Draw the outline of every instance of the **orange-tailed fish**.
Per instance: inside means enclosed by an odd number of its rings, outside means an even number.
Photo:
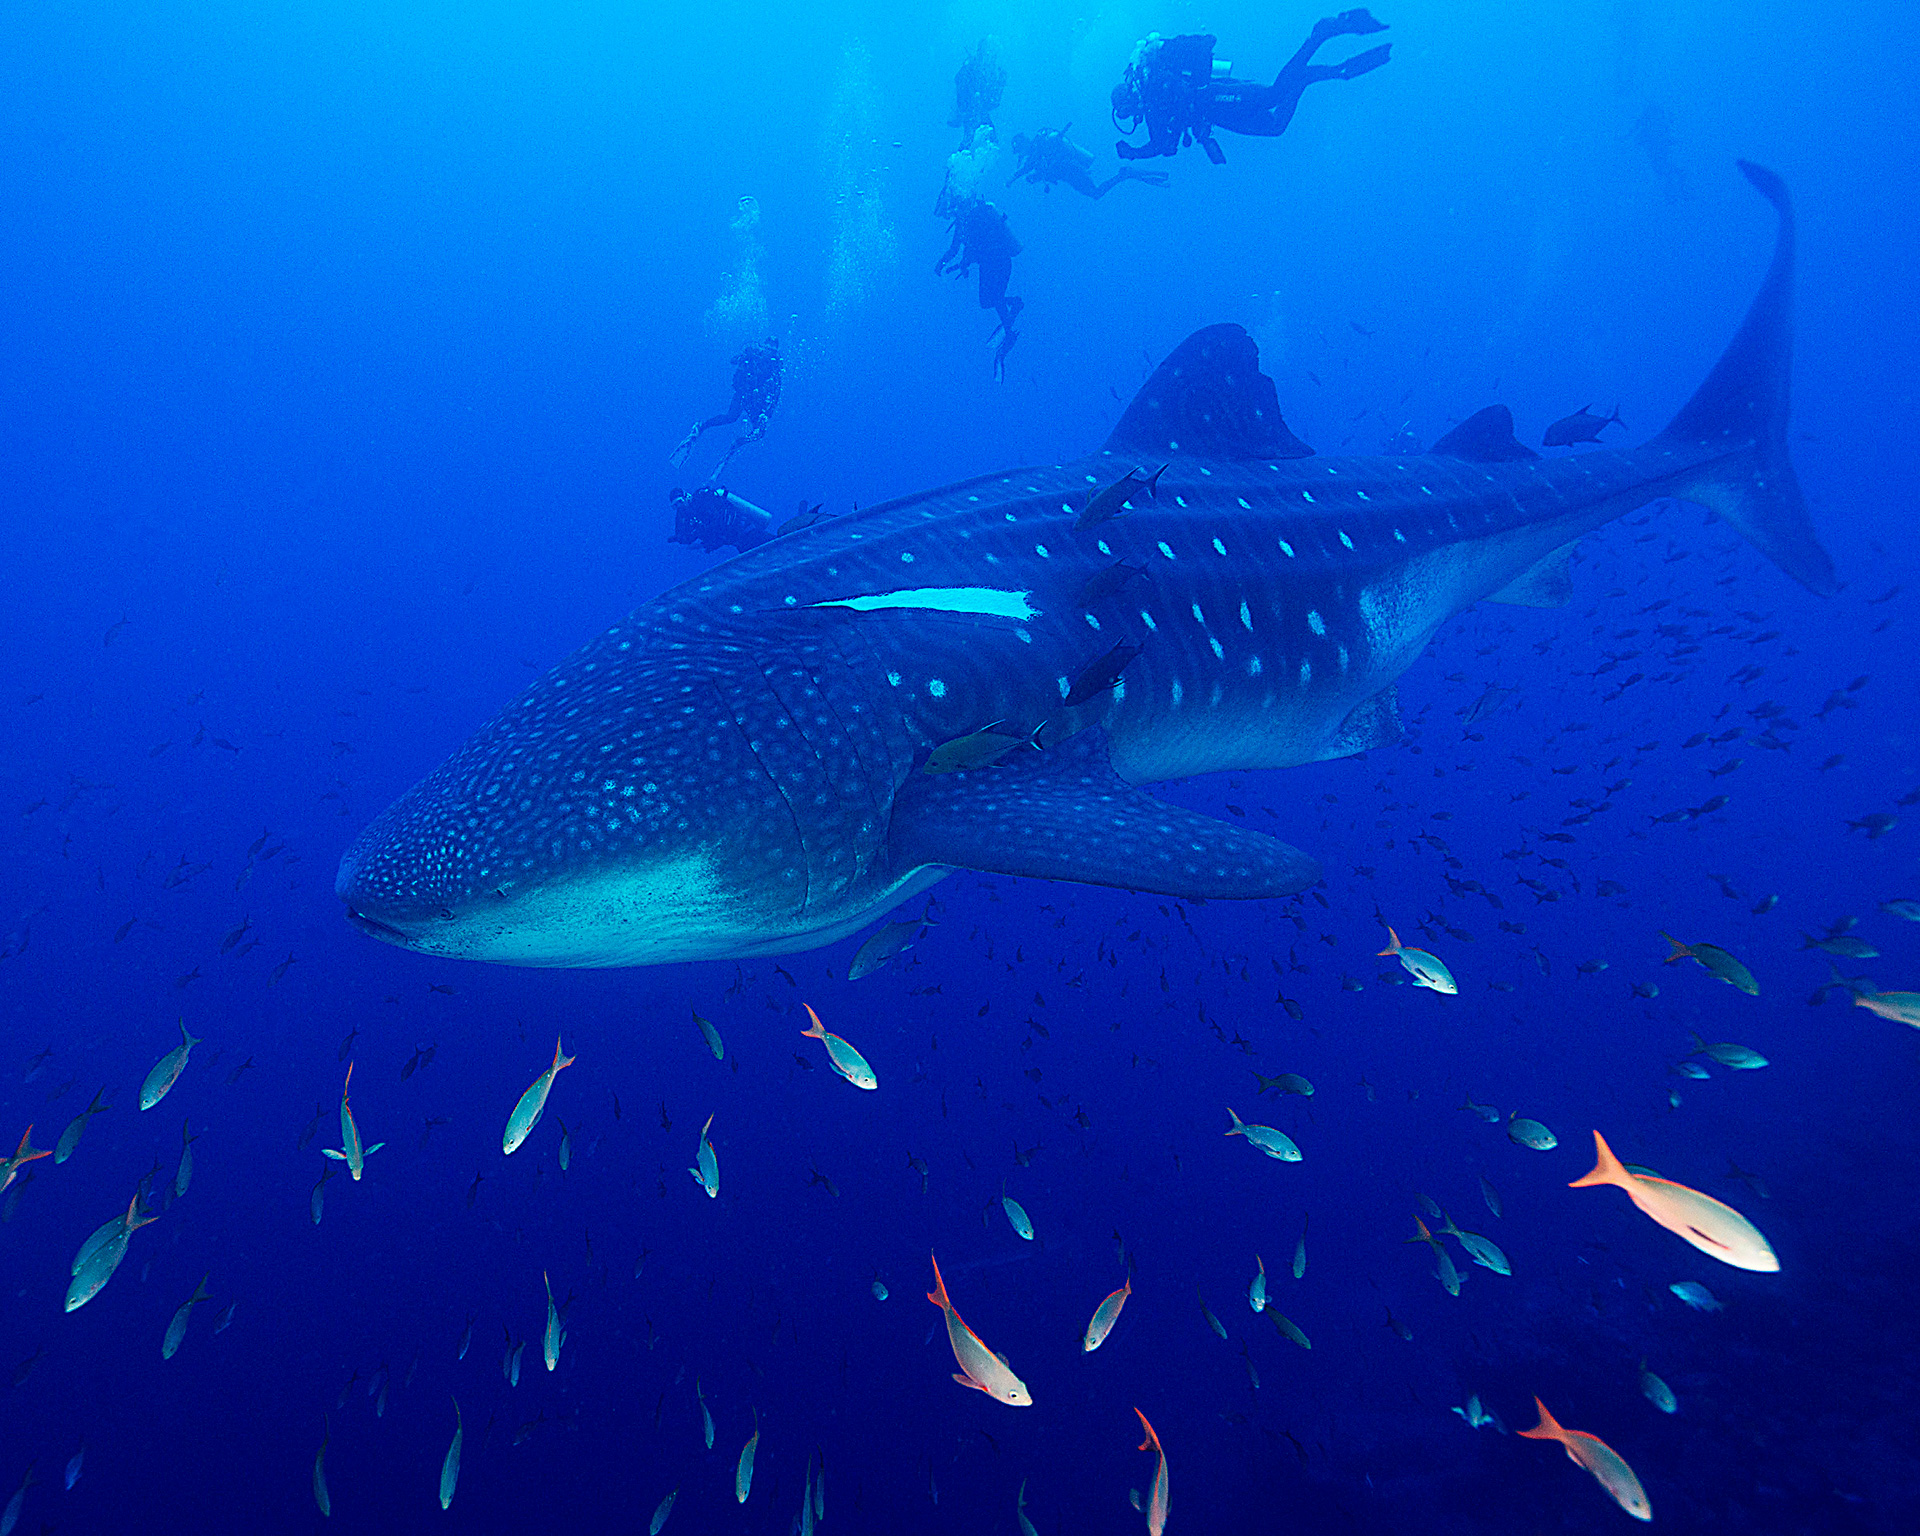
[[[354,1180],[359,1181],[363,1176],[366,1157],[384,1147],[384,1142],[368,1147],[364,1146],[353,1115],[348,1094],[353,1067],[351,1062],[343,1086],[341,1112],[342,1149],[321,1149],[328,1158],[346,1163]]]
[[[937,1257],[932,1257],[936,1288],[926,1299],[943,1310],[951,1346],[962,1372],[954,1374],[954,1380],[964,1386],[978,1389],[995,1400],[1014,1407],[1032,1406],[1033,1399],[1027,1387],[1015,1376],[1007,1362],[988,1348],[961,1319],[949,1297],[937,1264]]]
[[[1446,965],[1435,956],[1425,950],[1404,946],[1393,929],[1389,927],[1390,946],[1377,953],[1379,957],[1395,956],[1418,985],[1446,995],[1457,995],[1457,983]]]
[[[1664,963],[1671,964],[1683,959],[1693,959],[1718,979],[1749,995],[1758,995],[1757,982],[1748,968],[1724,949],[1708,943],[1684,944],[1663,931],[1661,935],[1672,948]]]
[[[1734,1209],[1712,1197],[1669,1180],[1632,1173],[1621,1164],[1597,1129],[1594,1133],[1597,1159],[1595,1169],[1568,1187],[1612,1184],[1622,1188],[1642,1212],[1704,1253],[1734,1267],[1757,1272],[1778,1272],[1779,1261],[1761,1233]]]
[[[52,1155],[51,1149],[37,1150],[30,1147],[31,1123],[23,1134],[15,1153],[4,1159],[0,1159],[0,1192],[4,1190],[13,1183],[20,1168],[29,1162]]]
[[[1083,1352],[1092,1352],[1102,1345],[1114,1326],[1131,1292],[1130,1275],[1120,1288],[1110,1293],[1097,1307],[1083,1336]]]
[[[1138,1449],[1155,1451],[1157,1458],[1157,1465],[1146,1511],[1148,1536],[1162,1536],[1168,1518],[1169,1500],[1168,1474],[1166,1456],[1156,1433],[1143,1413],[1136,1406],[1135,1410],[1143,1426],[1145,1437]]]
[[[1557,1423],[1537,1395],[1535,1401],[1541,1420],[1534,1428],[1517,1432],[1524,1438],[1559,1441],[1571,1459],[1588,1470],[1620,1507],[1637,1520],[1652,1521],[1651,1508],[1643,1487],[1627,1463],[1599,1438],[1584,1432],[1567,1430]]]
[[[714,1116],[710,1115],[703,1128],[697,1152],[697,1165],[688,1169],[689,1173],[702,1187],[709,1198],[717,1198],[719,1179],[716,1153],[708,1135]]]
[[[1228,1110],[1233,1125],[1223,1134],[1228,1136],[1241,1135],[1269,1157],[1279,1160],[1294,1162],[1300,1161],[1302,1157],[1300,1149],[1289,1136],[1273,1127],[1243,1121],[1229,1105]]]
[[[553,1062],[521,1096],[507,1124],[503,1138],[503,1152],[510,1154],[523,1144],[541,1117],[557,1073],[574,1062],[575,1058],[563,1055],[558,1035]]]
[[[877,1079],[869,1065],[859,1052],[841,1037],[826,1031],[817,1015],[809,1005],[803,1004],[812,1022],[812,1027],[802,1032],[805,1037],[821,1039],[825,1045],[832,1069],[855,1087],[867,1090],[877,1089]]]
[[[1891,992],[1869,993],[1855,992],[1854,1005],[1866,1008],[1882,1018],[1920,1028],[1920,992]]]

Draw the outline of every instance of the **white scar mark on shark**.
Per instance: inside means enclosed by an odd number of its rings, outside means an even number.
[[[1033,593],[1028,590],[1014,591],[982,587],[936,587],[908,589],[815,602],[807,606],[814,608],[838,607],[860,612],[896,609],[914,609],[997,617],[1024,621],[1040,616],[1043,611],[1029,603]]]

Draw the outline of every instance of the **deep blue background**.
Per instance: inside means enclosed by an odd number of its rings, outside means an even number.
[[[995,193],[1021,240],[1022,343],[996,386],[971,292],[931,276],[954,67],[989,32],[1009,71],[1001,134],[1064,123],[1111,168],[1105,94],[1145,31],[1213,30],[1242,75],[1277,69],[1314,16],[1262,6],[775,6],[37,7],[0,22],[0,519],[0,1135],[50,1144],[101,1083],[114,1099],[65,1166],[40,1161],[0,1232],[0,1365],[39,1359],[0,1401],[0,1496],[36,1461],[21,1530],[297,1530],[316,1524],[309,1469],[329,1415],[334,1523],[346,1529],[633,1530],[679,1484],[672,1530],[788,1531],[809,1450],[824,1451],[829,1529],[1011,1531],[1020,1479],[1042,1533],[1135,1529],[1137,1403],[1169,1448],[1175,1530],[1603,1531],[1626,1519],[1556,1449],[1466,1428],[1447,1409],[1475,1392],[1517,1427],[1533,1394],[1628,1457],[1669,1529],[1904,1533],[1920,1526],[1913,1312],[1916,1041],[1901,1027],[1808,995],[1827,972],[1799,935],[1858,913],[1879,986],[1920,987],[1920,932],[1874,907],[1918,895],[1913,595],[1915,122],[1896,7],[1426,4],[1394,5],[1389,68],[1311,91],[1288,135],[1171,162],[1171,188]],[[456,968],[371,944],[340,921],[331,874],[352,835],[531,676],[702,561],[665,543],[670,444],[726,398],[727,356],[766,319],[790,354],[786,402],[728,482],[783,514],[799,499],[847,505],[1097,444],[1151,363],[1197,325],[1233,318],[1255,331],[1293,428],[1323,451],[1373,452],[1403,420],[1425,441],[1492,398],[1513,404],[1525,436],[1589,401],[1649,435],[1711,366],[1764,268],[1772,221],[1730,164],[1744,154],[1786,174],[1803,214],[1794,456],[1846,589],[1818,602],[1692,510],[1633,517],[1584,545],[1571,609],[1469,613],[1405,679],[1409,741],[1361,760],[1179,786],[1175,796],[1283,835],[1326,861],[1324,892],[1242,908],[959,876],[934,891],[940,920],[899,968],[848,986],[850,944],[781,963],[574,974]],[[1780,1250],[1778,1277],[1716,1267],[1603,1191],[1568,1192],[1597,1124],[1623,1155],[1734,1201]],[[69,1257],[158,1159],[169,1187],[187,1116],[197,1173],[94,1303],[61,1316]],[[1017,1365],[1038,1406],[1014,1413],[958,1389],[926,1290],[933,1247],[967,1321]],[[1453,1301],[1406,1236],[1417,1188],[1507,1248],[1513,1279],[1474,1269]],[[352,1029],[360,1126],[389,1147],[308,1218]],[[1427,913],[1461,995],[1391,986],[1374,910],[1407,934]],[[528,1147],[503,1160],[499,1128],[561,1031],[577,1057]],[[1661,960],[1660,928],[1733,948],[1761,978],[1757,1000]],[[802,999],[867,1053],[882,1090],[855,1094],[800,1037]],[[1670,1073],[1692,1030],[1758,1047],[1773,1065],[1696,1084]],[[185,1018],[205,1043],[162,1108],[137,1112],[138,1084]],[[1221,1136],[1227,1104],[1295,1134],[1306,1160],[1280,1166]],[[1463,1094],[1545,1120],[1564,1145],[1540,1156],[1457,1108]],[[1114,1233],[1135,1262],[1135,1296],[1102,1352],[1079,1353],[1087,1314],[1125,1274]],[[538,1368],[542,1268],[573,1301],[560,1371]],[[450,1515],[433,1504],[456,1393],[467,1415],[466,1468]],[[1309,1354],[1245,1307],[1257,1251]],[[157,1348],[172,1311],[209,1269],[213,1295],[172,1362]],[[683,1172],[710,1112],[724,1188],[709,1204]],[[1315,1098],[1256,1101],[1248,1068],[1308,1075]],[[1519,693],[1466,739],[1457,713],[1495,681]],[[754,1498],[732,1502],[732,1463],[760,1414]],[[1790,753],[1755,746],[1767,699],[1795,722]],[[1681,1397],[1666,1419],[1636,1389],[1642,1355]],[[1041,1241],[1020,1244],[996,1206],[1003,1186],[1032,1212]],[[1539,838],[1630,777],[1571,845]],[[1688,1313],[1665,1287],[1708,1282],[1727,1310]],[[501,1378],[502,1334],[530,1341],[518,1389]],[[1650,818],[1719,792],[1725,812],[1669,825]],[[1903,824],[1870,842],[1845,821],[1898,808]],[[720,1424],[711,1455],[699,1443],[696,1375]],[[717,1064],[688,1020],[691,1004],[724,1032]],[[363,1386],[385,1363],[394,1377],[383,1419]],[[85,1438],[85,1475],[62,1493],[58,1469]],[[1307,1279],[1286,1268],[1310,1212]],[[258,948],[218,953],[243,918]],[[1204,1328],[1196,1285],[1236,1342]]]

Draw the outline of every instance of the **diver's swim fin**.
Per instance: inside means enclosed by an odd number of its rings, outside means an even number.
[[[994,370],[996,381],[1004,381],[1004,369],[1006,358],[1018,340],[1020,333],[1012,329],[1005,330],[1000,343],[994,354]]]
[[[1366,51],[1333,67],[1335,77],[1342,79],[1354,79],[1382,66],[1390,60],[1391,44],[1386,44]]]
[[[1346,11],[1334,17],[1323,19],[1315,24],[1312,36],[1317,40],[1323,40],[1342,35],[1365,35],[1388,29],[1388,24],[1378,21],[1364,7]]]

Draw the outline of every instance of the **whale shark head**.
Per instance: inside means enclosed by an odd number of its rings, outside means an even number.
[[[352,923],[373,937],[427,954],[531,966],[620,966],[804,948],[835,938],[854,918],[822,898],[792,809],[769,771],[770,743],[753,740],[711,683],[710,667],[682,648],[649,645],[632,624],[606,632],[534,684],[453,756],[371,823],[343,857],[335,886]]]

